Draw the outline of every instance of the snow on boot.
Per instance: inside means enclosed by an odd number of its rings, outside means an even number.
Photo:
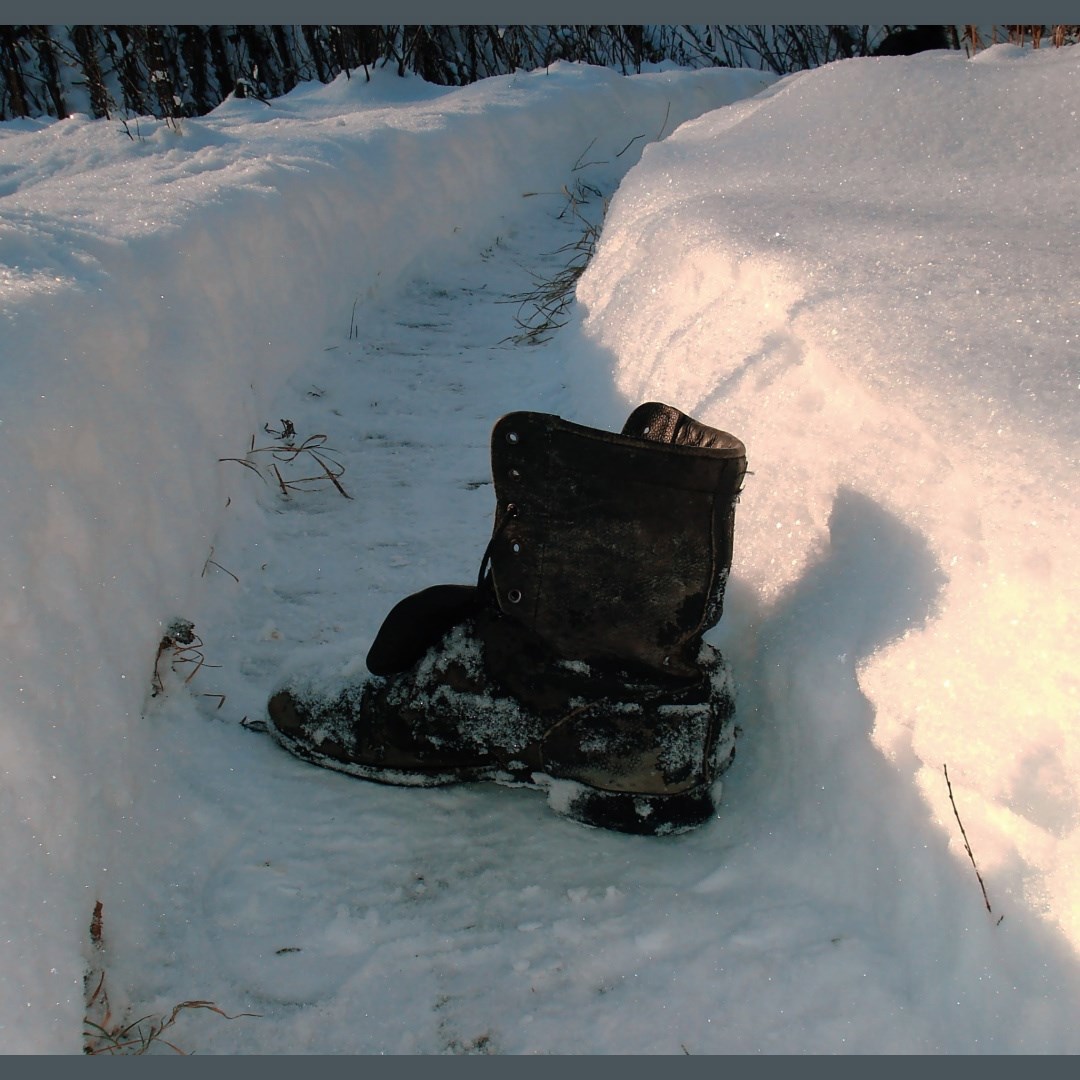
[[[501,418],[492,433],[492,466],[497,502],[495,524],[476,586],[436,586],[403,600],[389,613],[367,657],[373,675],[332,695],[296,680],[269,702],[270,730],[285,748],[313,763],[376,781],[426,786],[457,781],[489,780],[545,788],[553,810],[586,824],[652,835],[685,831],[713,816],[716,781],[734,755],[733,697],[729,672],[720,654],[701,638],[719,620],[732,554],[734,507],[746,469],[744,445],[732,435],[704,426],[668,405],[648,403],[635,410],[619,435],[574,424],[546,413],[516,412]]]

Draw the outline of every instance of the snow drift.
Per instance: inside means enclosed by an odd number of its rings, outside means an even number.
[[[798,775],[871,727],[873,742],[919,789],[961,861],[966,858],[943,776],[947,765],[969,839],[992,894],[1023,895],[1080,946],[1080,728],[1078,721],[1077,447],[1080,443],[1080,281],[1071,226],[1080,212],[1076,49],[1037,54],[999,45],[970,61],[943,52],[906,60],[845,62],[785,79],[753,100],[701,117],[647,153],[613,200],[600,249],[579,289],[589,339],[608,355],[615,385],[627,402],[662,396],[745,439],[752,472],[739,513],[736,600],[726,620],[726,648],[740,655],[747,701],[767,730],[771,766]],[[847,699],[866,699],[858,725],[844,725]]]

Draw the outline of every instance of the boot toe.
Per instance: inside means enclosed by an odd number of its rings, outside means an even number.
[[[288,737],[295,739],[304,735],[305,731],[303,720],[291,693],[283,690],[278,692],[271,697],[267,706],[270,722],[273,729]]]

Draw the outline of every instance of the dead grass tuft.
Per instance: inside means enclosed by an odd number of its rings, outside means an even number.
[[[252,1013],[228,1014],[213,1001],[196,999],[179,1002],[166,1014],[147,1014],[134,1020],[127,1019],[130,1009],[121,1017],[114,1016],[106,985],[102,903],[99,899],[95,904],[90,929],[90,937],[93,957],[85,978],[87,994],[83,1029],[83,1052],[90,1056],[119,1055],[138,1056],[151,1052],[158,1044],[182,1056],[188,1053],[166,1036],[185,1012],[196,1010],[207,1010],[229,1020],[260,1015]]]
[[[265,424],[264,430],[276,440],[272,445],[256,446],[256,436],[252,435],[249,449],[243,458],[227,457],[218,460],[236,462],[260,476],[264,481],[278,487],[285,498],[289,498],[292,492],[313,491],[331,484],[344,498],[352,499],[339,480],[345,471],[344,467],[333,455],[338,452],[326,446],[328,436],[316,433],[297,443],[299,437],[291,420],[282,418],[280,431]],[[318,468],[314,475],[296,475],[309,470],[312,463]]]

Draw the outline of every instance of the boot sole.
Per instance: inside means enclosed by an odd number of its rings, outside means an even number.
[[[716,816],[716,806],[722,785],[719,780],[674,794],[646,794],[608,791],[591,787],[576,781],[549,777],[545,774],[534,774],[533,781],[529,786],[546,790],[548,805],[556,814],[587,826],[635,835],[654,836],[675,835],[693,830]]]
[[[499,766],[480,766],[452,770],[393,769],[344,761],[321,754],[271,725],[270,731],[277,742],[296,757],[316,765],[354,777],[390,786],[426,788],[473,782],[493,782],[510,787],[522,787],[545,792],[550,809],[558,815],[587,826],[636,835],[655,836],[675,835],[693,830],[714,817],[722,786],[719,777],[729,767],[735,756],[734,732],[721,739],[713,755],[714,778],[682,792],[655,794],[604,790],[573,780],[533,771],[514,772]]]

